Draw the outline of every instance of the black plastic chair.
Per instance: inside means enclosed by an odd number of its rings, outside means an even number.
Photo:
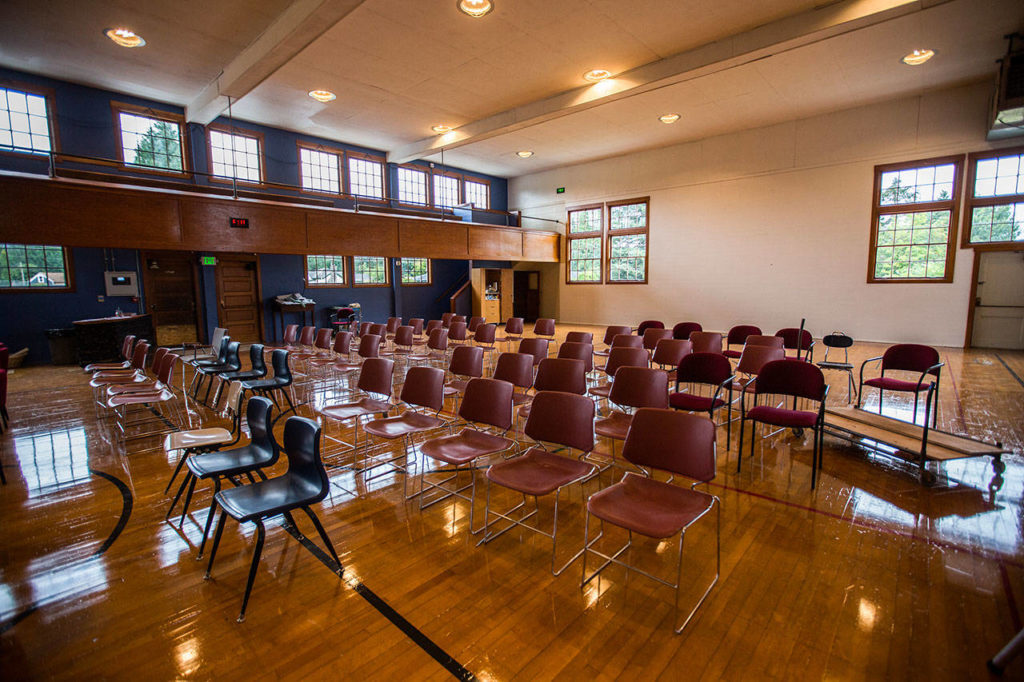
[[[847,403],[851,402],[853,397],[858,395],[856,391],[853,371],[854,365],[849,362],[848,349],[853,346],[854,341],[850,336],[840,331],[834,331],[822,338],[822,343],[826,349],[824,358],[819,362],[815,363],[820,369],[838,371],[846,373],[848,380],[848,390]],[[830,357],[830,354],[833,350],[842,351],[843,355],[842,362]]]
[[[213,383],[213,377],[235,372],[239,371],[241,366],[239,355],[240,342],[232,341],[228,344],[224,362],[203,366],[196,368],[200,376],[198,385],[196,387],[196,397],[203,382],[203,378],[209,378],[206,393],[204,396],[203,403],[207,403]]]
[[[265,345],[253,343],[250,347],[249,353],[250,357],[251,369],[243,371],[242,370],[221,374],[220,377],[223,381],[245,381],[263,378],[267,375],[268,370],[265,363],[264,355]]]
[[[274,377],[246,381],[242,382],[243,390],[252,392],[257,395],[268,397],[274,401],[275,405],[280,407],[276,395],[278,391],[283,393],[291,411],[295,411],[288,389],[292,386],[293,379],[288,363],[288,351],[281,349],[274,349],[272,356],[272,366],[274,373]]]
[[[284,427],[283,447],[288,463],[288,471],[279,477],[217,492],[214,497],[212,515],[219,506],[221,510],[205,578],[209,579],[227,516],[231,517],[240,523],[253,521],[257,529],[256,543],[238,622],[243,622],[265,538],[264,519],[283,514],[292,527],[296,526],[291,510],[300,509],[310,518],[324,544],[336,563],[339,577],[343,575],[343,568],[331,541],[310,506],[324,499],[328,495],[330,483],[320,455],[320,441],[321,431],[317,423],[307,418],[293,416],[288,419]]]

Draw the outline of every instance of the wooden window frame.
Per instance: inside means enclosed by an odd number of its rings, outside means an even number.
[[[960,201],[963,185],[964,154],[929,158],[905,162],[876,165],[874,171],[867,277],[867,284],[885,284],[952,283],[954,275],[957,228],[959,221]],[[875,271],[878,234],[878,223],[881,215],[941,211],[950,210],[946,252],[945,270],[943,278],[875,278]],[[943,165],[954,164],[954,178],[952,195],[950,200],[889,205],[881,206],[881,180],[883,173],[894,171]]]
[[[206,143],[208,175],[210,182],[230,185],[234,183],[254,187],[261,187],[266,185],[266,164],[264,138],[263,133],[233,126],[227,126],[211,124],[206,127]],[[256,182],[236,178],[216,176],[213,171],[212,139],[208,132],[215,131],[223,134],[234,135],[256,139],[260,166],[259,170],[260,180]]]
[[[389,257],[368,256],[358,256],[354,255],[351,257],[350,268],[351,275],[349,278],[352,287],[359,288],[374,288],[389,287],[391,284],[390,261]],[[357,270],[355,264],[355,258],[381,258],[384,262],[384,267],[385,281],[382,283],[358,283],[356,280],[356,274]]]
[[[26,293],[74,293],[76,289],[74,275],[74,265],[71,251],[69,247],[61,246],[65,268],[65,276],[66,282],[65,286],[59,287],[0,287],[0,294],[11,293],[23,294]],[[58,246],[56,245],[16,244],[18,246]]]
[[[650,217],[650,196],[610,202],[605,203],[606,224],[604,228],[606,236],[604,246],[604,283],[609,284],[647,284],[649,277]],[[611,280],[611,269],[612,253],[611,246],[613,237],[633,235],[640,234],[645,235],[644,276],[642,280]],[[611,226],[611,211],[613,207],[643,203],[645,207],[646,225],[642,228],[632,228],[613,230]]]
[[[1009,195],[975,198],[974,193],[977,165],[979,161],[994,158],[1024,154],[1024,146],[1017,146],[968,154],[965,184],[965,203],[962,221],[960,247],[984,251],[1017,251],[1024,250],[1024,241],[970,242],[973,218],[973,209],[977,207],[1024,203],[1024,194],[1020,193]]]
[[[345,150],[346,161],[345,166],[345,176],[346,196],[360,203],[369,202],[385,205],[388,203],[389,195],[388,169],[386,157],[369,153]],[[352,184],[348,159],[358,159],[381,164],[381,184],[382,198],[376,198],[364,195],[357,195],[352,188]]]
[[[432,207],[441,210],[451,210],[463,203],[464,198],[463,175],[454,172],[437,170],[433,170],[430,174],[430,194]],[[443,206],[437,203],[436,194],[436,189],[434,185],[434,177],[447,177],[456,180],[456,188],[457,194],[455,202],[452,206]]]
[[[431,169],[425,167],[408,164],[403,164],[396,167],[396,193],[395,200],[399,205],[415,208],[424,209],[433,207],[433,182]],[[401,191],[402,191],[400,174],[403,169],[421,173],[425,176],[425,203],[411,203],[401,198]]]
[[[489,180],[468,176],[463,176],[463,185],[462,190],[463,202],[466,203],[470,201],[466,189],[466,183],[473,183],[485,186],[487,191],[487,205],[483,207],[475,206],[474,204],[474,210],[491,210],[491,184]]]
[[[346,153],[344,149],[324,144],[313,143],[301,140],[296,140],[296,155],[298,166],[298,186],[301,193],[335,198],[348,196],[347,188],[348,180]],[[338,174],[339,192],[303,188],[302,155],[302,149],[338,156]]]
[[[186,121],[183,115],[152,108],[112,100],[110,103],[116,136],[117,146],[117,156],[122,170],[143,173],[181,178],[191,176],[189,160],[189,153],[190,148]],[[124,143],[120,118],[122,112],[173,123],[178,126],[181,149],[182,167],[180,171],[127,163],[124,155]]]
[[[60,149],[55,102],[56,98],[54,89],[49,87],[26,83],[21,81],[0,78],[0,87],[42,97],[46,100],[47,112],[47,120],[51,146],[50,155],[54,155],[55,159],[59,160]],[[45,158],[49,155],[42,152],[22,151],[11,149],[0,149],[0,155],[12,156],[24,158]]]
[[[565,249],[565,261],[566,265],[565,280],[567,285],[599,285],[604,283],[605,272],[604,253],[605,245],[604,241],[605,221],[604,203],[585,204],[567,209]],[[571,279],[571,243],[575,240],[598,238],[601,250],[598,260],[600,271],[598,280],[590,281],[579,281]],[[576,234],[571,234],[571,214],[575,212],[590,211],[598,208],[601,212],[601,228],[595,231]]]
[[[335,288],[350,288],[348,269],[349,271],[348,261],[349,259],[345,256],[337,254],[321,254],[307,254],[303,256],[304,268],[304,282],[306,288],[328,289]],[[342,282],[329,284],[310,284],[309,277],[308,259],[311,257],[324,257],[337,258],[341,259],[342,267]]]
[[[423,257],[400,257],[399,271],[400,285],[404,287],[421,287],[430,286],[432,283],[432,259]],[[427,263],[427,282],[408,282],[404,280],[404,274],[402,266],[406,260],[425,260]]]

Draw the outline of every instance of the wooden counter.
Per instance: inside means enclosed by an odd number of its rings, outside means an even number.
[[[104,362],[121,360],[120,351],[123,338],[129,334],[152,341],[154,337],[154,331],[151,314],[136,314],[135,315],[117,316],[79,320],[73,322],[78,348],[78,360],[82,366],[94,362]]]

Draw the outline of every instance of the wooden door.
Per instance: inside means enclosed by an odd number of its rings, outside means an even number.
[[[198,317],[196,285],[195,258],[191,252],[150,251],[142,253],[142,274],[147,312],[152,315],[156,341],[159,345],[174,346],[197,341]]]
[[[1008,349],[1024,349],[1024,252],[1002,251],[981,252],[977,273],[977,281],[972,340],[972,347]]]
[[[540,300],[539,283],[540,275],[539,271],[514,271],[514,297],[513,302],[514,316],[523,318],[527,322],[534,322],[539,316]]]
[[[232,340],[243,342],[261,342],[263,337],[262,308],[258,257],[252,254],[222,254],[217,256],[216,279],[218,314],[218,326],[225,327]]]

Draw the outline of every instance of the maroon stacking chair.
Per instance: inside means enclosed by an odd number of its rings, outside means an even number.
[[[593,332],[571,331],[567,332],[565,342],[593,344]]]
[[[354,360],[347,356],[337,361],[331,366],[331,370],[339,382],[342,377],[360,370],[363,364],[367,359],[378,358],[380,355],[380,347],[383,340],[380,336],[368,333],[361,336],[357,352],[357,358]]]
[[[710,352],[723,354],[723,339],[721,333],[711,332],[695,331],[690,334],[689,339],[693,345],[693,352]]]
[[[387,324],[371,323],[368,333],[374,335],[380,336],[382,340],[382,346],[387,338]]]
[[[481,324],[476,329],[474,336],[474,342],[487,353],[495,351],[495,344],[496,326],[493,324]]]
[[[410,324],[397,327],[393,339],[393,347],[389,353],[397,360],[402,357],[408,358],[413,354],[415,341],[414,330]]]
[[[669,372],[669,380],[672,381],[674,377],[675,369],[681,361],[683,357],[693,352],[693,344],[690,340],[668,338],[659,341],[652,356],[652,363]]]
[[[315,326],[305,326],[301,328],[296,344],[297,347],[303,350],[312,350],[316,337],[317,330]]]
[[[425,342],[424,329],[425,322],[424,318],[411,318],[408,325],[413,327],[414,343],[417,345],[421,345]]]
[[[550,391],[541,391],[533,398],[537,409],[532,412],[523,430],[536,444],[521,455],[495,463],[486,471],[487,487],[484,528],[484,534],[477,545],[488,543],[517,526],[536,532],[552,539],[551,572],[557,577],[583,553],[582,548],[556,569],[559,495],[566,486],[585,481],[595,473],[595,466],[582,460],[594,449],[593,421],[595,408],[593,402],[584,396]],[[523,495],[523,502],[503,512],[491,512],[491,483]],[[538,513],[539,497],[554,494],[554,509],[551,533],[524,522]],[[509,523],[504,529],[494,531],[490,520],[492,513],[496,516],[495,525],[502,519]],[[548,450],[545,443],[562,446],[568,451],[564,454],[557,454]],[[527,512],[526,496],[534,497],[534,511]],[[572,457],[572,450],[577,450],[577,457]],[[518,518],[511,515],[521,512]]]
[[[642,367],[648,367],[650,362],[650,356],[644,348],[618,347],[612,349],[605,367],[602,368],[610,381],[604,385],[589,388],[589,394],[601,398],[608,398],[618,370],[623,366]]]
[[[467,323],[460,321],[453,321],[449,324],[448,331],[448,339],[450,345],[461,345],[466,343],[468,339]]]
[[[625,366],[618,369],[608,397],[609,402],[621,409],[612,409],[609,415],[595,422],[594,426],[595,434],[612,440],[612,462],[615,458],[615,441],[625,439],[634,415],[625,410],[648,407],[661,408],[668,408],[668,374],[663,370],[644,367]]]
[[[371,327],[373,326],[373,322],[361,322],[358,327],[358,337],[362,337],[366,335],[371,333]]]
[[[455,314],[451,319],[451,323],[466,323],[468,325],[466,316],[458,314]]]
[[[680,322],[673,326],[673,338],[678,339],[689,339],[691,333],[695,331],[699,332],[704,330],[699,323],[693,322]]]
[[[469,382],[474,378],[479,378],[483,376],[483,351],[480,347],[466,346],[459,346],[452,351],[448,372],[453,378],[444,385],[444,397],[457,396],[464,392]]]
[[[393,392],[394,360],[379,358],[366,358],[361,366],[357,387],[359,397],[352,401],[325,406],[319,410],[324,426],[324,437],[339,443],[357,454],[359,447],[358,435],[360,419],[374,415],[387,416],[393,406],[391,402]],[[342,423],[354,419],[353,432],[353,443],[349,444],[339,438],[330,437],[327,432],[327,419]],[[354,455],[353,465],[358,464]]]
[[[744,347],[749,346],[764,346],[782,349],[785,350],[784,346],[785,342],[783,338],[776,336],[760,335],[750,334],[746,339],[744,343]]]
[[[592,344],[588,343],[565,341],[559,348],[557,358],[581,360],[584,363],[585,375],[589,375],[594,370],[593,357],[594,353]]]
[[[475,334],[476,329],[481,325],[486,323],[486,319],[481,316],[471,316],[467,323],[467,332],[470,334]]]
[[[586,367],[584,361],[579,359],[566,357],[546,358],[538,366],[533,385],[535,392],[546,391],[556,391],[581,395],[587,395]],[[532,409],[532,402],[521,406],[517,416],[523,420],[527,420]]]
[[[271,352],[275,349],[280,348],[292,350],[298,350],[297,344],[299,333],[300,325],[296,324],[287,324],[284,328],[281,344],[265,345],[264,348],[265,352]]]
[[[601,350],[595,351],[595,355],[602,357],[607,357],[616,337],[624,335],[627,336],[632,336],[632,328],[627,325],[612,325],[607,327],[603,340],[605,348]]]
[[[665,326],[663,322],[656,320],[644,320],[637,327],[636,335],[642,337],[648,329],[665,329]]]
[[[448,329],[441,320],[431,320],[426,323],[425,332],[429,338],[429,333],[435,329],[441,328]]]
[[[690,354],[683,357],[677,366],[675,380],[675,391],[669,395],[669,405],[674,409],[690,412],[706,412],[713,421],[715,412],[723,407],[727,408],[727,449],[731,447],[732,397],[732,390],[735,379],[731,363],[728,358],[718,353],[703,352]],[[685,392],[679,389],[685,387]]]
[[[313,344],[309,347],[303,350],[291,353],[291,357],[296,366],[300,366],[305,365],[304,370],[308,371],[308,361],[313,358],[320,356],[326,356],[330,353],[332,345],[332,328],[320,328],[315,334]]]
[[[736,345],[742,346],[745,345],[747,337],[753,335],[762,335],[763,333],[759,327],[751,325],[738,325],[731,328],[727,334],[726,343],[726,347],[723,354],[731,358],[739,358],[742,351],[732,349],[731,346]]]
[[[468,530],[474,535],[484,528],[473,529],[476,485],[475,463],[480,459],[503,452],[515,447],[515,442],[505,437],[513,422],[513,386],[508,382],[484,378],[475,378],[470,381],[466,388],[464,398],[459,406],[458,417],[467,424],[458,434],[445,436],[424,441],[420,448],[422,454],[445,465],[443,472],[453,474],[442,480],[426,483],[427,470],[425,466],[420,469],[420,489],[418,493],[420,510],[454,496],[469,502],[470,509]],[[426,485],[443,493],[426,504],[424,492]],[[468,471],[471,482],[460,487],[458,483],[459,473]],[[492,433],[486,431],[487,426],[498,432]],[[451,483],[453,487],[445,487],[445,483]],[[472,491],[468,497],[464,493],[468,490]]]
[[[441,319],[443,327],[448,328],[453,318],[455,317],[455,313],[451,312],[443,313]]]
[[[745,395],[753,393],[755,389],[756,379],[762,368],[769,362],[784,359],[786,355],[783,348],[770,346],[745,345],[735,369],[737,375],[744,376],[735,380],[732,385],[733,391],[738,392],[741,402]]]
[[[812,472],[811,489],[815,488],[817,472],[821,464],[823,446],[825,403],[829,387],[825,381],[821,369],[812,363],[790,358],[770,362],[763,366],[757,377],[751,409],[744,408],[742,413],[737,473],[741,468],[745,422],[749,420],[753,422],[750,453],[753,458],[757,422],[777,427],[799,430],[811,429],[813,433]],[[782,406],[773,406],[761,397],[770,396],[794,397],[792,409]],[[813,410],[798,410],[797,398],[818,402],[817,408]]]
[[[495,342],[506,344],[509,348],[512,343],[522,339],[524,332],[524,322],[523,318],[513,317],[507,320],[504,327],[504,336],[498,337]]]
[[[554,344],[557,349],[557,344],[555,340],[556,330],[555,320],[550,318],[540,318],[536,320],[533,330],[534,336],[547,339],[550,344]]]
[[[100,371],[119,369],[126,369],[130,368],[136,339],[135,335],[127,335],[122,339],[121,354],[123,361],[106,363],[92,363],[87,365],[83,370],[87,373],[94,373]]]
[[[515,387],[523,389],[522,392],[513,391],[513,405],[521,405],[529,402],[533,399],[528,393],[534,382],[533,362],[534,358],[531,354],[523,353],[503,353],[498,356],[492,378],[509,382]]]
[[[717,505],[716,556],[716,575],[681,625],[673,629],[677,635],[686,627],[720,577],[720,534],[721,522],[720,501],[716,496],[695,490],[695,486],[712,480],[716,475],[715,426],[710,420],[700,416],[653,408],[643,408],[637,411],[623,449],[623,455],[626,460],[643,469],[658,470],[692,479],[695,483],[689,488],[658,481],[633,472],[626,473],[620,482],[590,496],[587,507],[581,587],[585,585],[613,562],[675,589],[675,623],[679,615],[679,592],[682,581],[682,552],[685,531]],[[678,557],[674,583],[645,572],[618,559],[632,544],[633,532],[662,541],[679,534]],[[629,531],[629,539],[622,548],[608,555],[594,548],[603,533],[591,540],[589,532],[591,515],[600,520],[602,525],[611,524]],[[596,554],[603,564],[588,578],[586,568],[587,554]]]
[[[541,361],[548,356],[548,345],[549,343],[547,339],[533,338],[525,338],[520,340],[518,348],[518,352],[532,355],[534,359],[533,362],[534,366],[539,365]]]
[[[331,346],[330,353],[318,355],[309,359],[307,363],[312,375],[315,371],[318,378],[324,378],[324,374],[330,366],[337,362],[347,360],[351,352],[351,346],[354,335],[353,331],[338,331],[335,335]]]
[[[802,359],[813,363],[813,350],[815,343],[810,332],[806,330],[802,330],[798,328],[784,328],[777,331],[775,335],[783,339],[785,349],[796,351],[795,359]]]
[[[429,330],[425,352],[415,353],[409,356],[410,363],[442,361],[447,358],[448,340],[448,329],[439,326]]]
[[[667,339],[672,339],[672,334],[671,330],[653,327],[646,330],[641,336],[641,343],[642,347],[651,352],[655,349],[660,341]]]
[[[389,317],[385,325],[386,331],[386,337],[388,340],[392,339],[399,326],[402,326],[402,317]]]
[[[891,391],[915,394],[912,420],[915,424],[920,394],[924,391],[926,399],[925,425],[931,415],[933,428],[937,425],[938,403],[938,395],[941,369],[944,364],[940,359],[939,353],[933,347],[917,344],[898,344],[888,348],[882,356],[868,359],[861,364],[857,406],[861,406],[864,385],[879,389],[879,415],[882,411],[884,392]],[[867,364],[881,361],[881,371],[879,377],[864,380],[864,369]],[[908,372],[916,374],[910,381],[886,375],[886,371],[895,371]],[[929,380],[928,376],[934,376],[934,382]],[[931,407],[934,402],[935,408],[932,413]]]

